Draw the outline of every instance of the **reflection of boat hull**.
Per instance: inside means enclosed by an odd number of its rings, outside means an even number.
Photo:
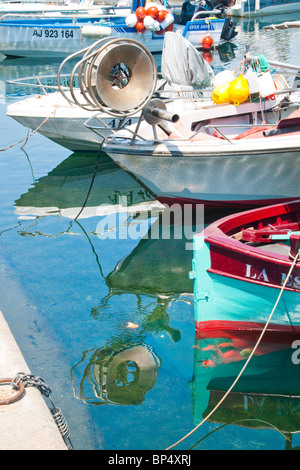
[[[211,417],[210,421],[230,424],[253,428],[274,428],[282,432],[298,432],[300,425],[300,380],[298,370],[299,365],[295,360],[299,355],[293,346],[293,341],[296,337],[291,336],[282,341],[277,337],[270,341],[264,338],[234,389]],[[194,360],[194,370],[192,383],[193,407],[194,423],[198,424],[216,406],[237,377],[256,342],[257,336],[245,337],[243,333],[230,334],[227,330],[213,336],[208,332],[204,332],[205,339],[201,336],[195,345]]]
[[[291,247],[288,243],[290,239],[272,240],[272,232],[288,238],[287,232],[299,230],[300,201],[289,204],[277,205],[245,212],[225,217],[207,227],[199,236],[194,236],[194,253],[192,277],[194,281],[195,315],[196,327],[198,331],[210,329],[252,330],[262,330],[271,313],[291,267],[290,249],[297,250],[297,235],[291,235]],[[268,331],[289,332],[300,331],[300,285],[299,280],[300,270],[299,266],[295,266],[269,324]],[[250,236],[253,241],[247,241]]]
[[[59,214],[64,217],[73,218],[78,214],[88,192],[95,167],[96,161],[95,155],[74,154],[56,168],[47,176],[43,177],[30,188],[28,192],[22,195],[15,203],[15,212],[20,216],[34,215],[41,216]],[[92,189],[87,203],[79,218],[83,218],[106,215],[115,212],[131,210],[147,211],[159,205],[150,196],[122,170],[118,167],[104,154],[99,162]]]

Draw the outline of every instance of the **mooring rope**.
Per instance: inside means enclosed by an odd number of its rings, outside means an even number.
[[[29,138],[30,137],[36,133],[42,126],[44,124],[49,120],[52,115],[54,111],[51,111],[51,114],[47,117],[44,120],[38,127],[29,134],[28,132],[27,135],[27,136],[14,144],[11,145],[5,148],[0,149],[0,152],[5,151],[16,146],[17,145],[23,142],[24,142],[24,146],[23,144],[22,149],[26,144]]]
[[[260,335],[258,340],[241,370],[231,386],[213,409],[197,426],[182,438],[172,445],[164,450],[169,450],[173,448],[190,436],[206,422],[220,406],[223,402],[228,396],[231,392],[237,383],[244,372],[260,343],[266,331],[278,304],[284,290],[288,282],[292,272],[299,258],[299,252],[294,258],[290,269],[281,289],[277,299],[266,323]]]

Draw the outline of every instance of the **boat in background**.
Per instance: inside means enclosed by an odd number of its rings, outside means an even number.
[[[123,0],[109,3],[109,0],[104,3],[97,3],[93,0],[86,0],[76,1],[66,0],[62,3],[48,2],[30,2],[6,1],[0,3],[0,18],[9,15],[39,15],[57,17],[66,15],[95,16],[125,16],[129,14],[131,9],[131,1],[127,2]]]
[[[255,16],[261,16],[277,14],[284,14],[293,12],[300,11],[300,0],[291,0],[291,3],[287,0],[271,1],[273,0],[235,0],[233,5],[226,10],[226,14],[233,16],[242,17]]]
[[[162,51],[165,32],[173,30],[187,38],[195,46],[209,49],[224,41],[229,41],[238,34],[230,18],[218,18],[214,15],[221,13],[221,10],[214,10],[204,13],[207,17],[203,18],[203,11],[196,13],[193,18],[184,25],[174,23],[175,17],[168,8],[160,3],[150,2],[146,0],[132,0],[130,14],[120,16],[115,13],[99,16],[92,15],[88,16],[77,14],[70,16],[51,17],[26,15],[22,16],[7,16],[0,18],[0,50],[5,56],[54,58],[59,57],[65,57],[86,47],[90,47],[97,39],[105,38],[116,39],[130,39],[138,41],[153,53]]]
[[[194,281],[194,307],[196,330],[201,335],[211,331],[261,331],[270,315],[296,256],[300,254],[300,200],[288,203],[275,205],[230,215],[211,224],[198,235],[194,235],[194,251],[192,269],[190,276]],[[299,334],[300,328],[300,266],[297,262],[284,289],[280,300],[269,324],[266,334]]]

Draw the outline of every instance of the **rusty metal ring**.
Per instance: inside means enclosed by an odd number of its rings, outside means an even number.
[[[17,393],[10,398],[4,399],[5,400],[0,400],[0,405],[6,405],[14,402],[18,400],[23,394],[25,390],[25,387],[23,382],[21,381],[17,384],[14,385],[19,389]],[[10,378],[2,378],[4,379],[0,379],[0,384],[3,383],[11,384],[14,379]]]

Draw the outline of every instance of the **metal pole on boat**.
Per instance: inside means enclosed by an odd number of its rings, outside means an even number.
[[[268,59],[269,64],[273,66],[282,67],[287,69],[296,70],[298,71],[300,69],[300,65],[296,65],[284,63],[278,61],[270,60]]]
[[[255,0],[255,12],[257,12],[260,8],[260,0]]]

